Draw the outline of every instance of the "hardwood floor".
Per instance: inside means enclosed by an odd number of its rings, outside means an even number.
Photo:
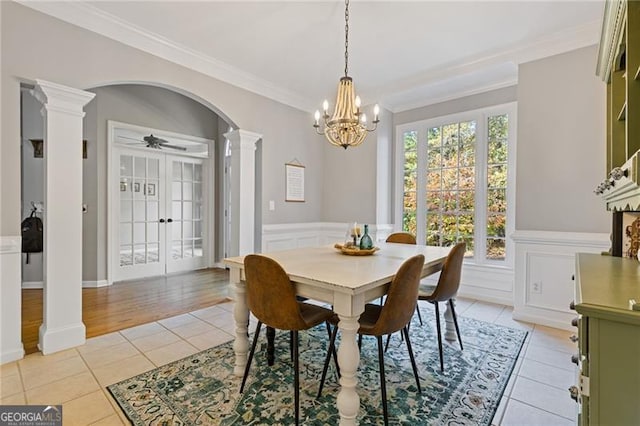
[[[88,338],[204,308],[228,299],[229,272],[223,269],[206,269],[187,273],[116,283],[111,286],[98,288],[86,288],[82,290],[83,320]],[[26,354],[37,352],[38,335],[43,316],[43,289],[22,289],[22,340]]]

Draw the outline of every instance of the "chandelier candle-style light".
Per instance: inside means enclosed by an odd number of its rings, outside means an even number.
[[[379,108],[377,103],[374,108],[373,128],[367,128],[366,115],[360,111],[361,101],[359,97],[355,95],[355,90],[352,78],[348,74],[348,48],[349,22],[349,0],[345,0],[345,75],[340,79],[335,108],[331,117],[328,112],[329,104],[326,99],[323,103],[323,126],[321,130],[320,119],[320,111],[315,111],[315,122],[313,126],[318,134],[324,135],[331,144],[342,147],[346,149],[351,146],[359,146],[364,140],[368,132],[376,130],[379,119]]]

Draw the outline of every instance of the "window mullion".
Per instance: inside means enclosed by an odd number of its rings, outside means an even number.
[[[418,244],[426,244],[426,219],[427,201],[426,197],[427,179],[427,127],[420,127],[417,131],[417,167],[416,202],[417,206],[416,217],[416,227],[417,233],[416,238]]]
[[[485,263],[486,257],[486,247],[487,209],[487,144],[488,137],[487,134],[487,114],[482,114],[477,118],[476,137],[476,178],[475,193],[474,248],[474,255],[476,263]]]

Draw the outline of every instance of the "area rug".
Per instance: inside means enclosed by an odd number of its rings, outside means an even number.
[[[440,372],[437,340],[432,306],[425,304],[421,309],[424,326],[420,326],[415,317],[409,330],[421,379],[422,394],[418,394],[406,347],[399,334],[394,335],[385,357],[385,366],[390,424],[415,425],[490,425],[526,336],[527,332],[463,317],[459,318],[464,350],[460,350],[457,342],[444,344],[445,372]],[[133,425],[294,425],[293,394],[293,375],[288,333],[278,333],[276,337],[276,363],[268,368],[266,360],[266,338],[263,331],[245,391],[239,395],[240,379],[233,374],[234,355],[232,341],[109,386],[109,390]],[[307,425],[337,425],[340,418],[335,403],[339,387],[333,363],[321,398],[316,399],[328,338],[326,328],[322,325],[300,335],[300,367],[301,423]],[[360,400],[359,425],[383,424],[376,340],[365,337],[362,344],[358,383]]]

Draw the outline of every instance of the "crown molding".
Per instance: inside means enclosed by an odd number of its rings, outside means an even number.
[[[394,107],[387,108],[394,114],[424,107],[479,94],[512,86],[517,85],[518,81],[517,77],[512,79],[507,79],[487,85],[480,86],[474,89],[466,90],[456,90],[452,86],[452,89],[447,96],[443,97],[426,99],[419,101],[403,103],[399,103]]]
[[[453,64],[404,79],[382,88],[379,92],[378,98],[383,99],[396,93],[408,91],[416,87],[424,86],[448,79],[480,71],[489,67],[508,62],[519,64],[533,61],[585,47],[597,44],[600,38],[601,21],[593,21],[586,24],[555,33],[527,45],[514,48],[479,57],[471,58],[464,62]],[[471,91],[456,91],[455,85],[451,87],[452,96],[433,100],[428,98],[423,102],[410,102],[406,103],[389,102],[393,107],[389,109],[394,113],[437,103],[465,96],[512,85],[517,83],[517,76],[515,80],[510,79]]]
[[[206,55],[116,17],[82,1],[66,2],[35,2],[24,0],[15,0],[20,4],[66,22],[72,24],[149,53],[166,60],[199,72],[232,85],[304,111],[311,111],[315,108],[310,101],[289,90],[280,87],[264,79]]]
[[[130,46],[240,88],[301,110],[309,112],[316,110],[313,103],[294,92],[274,84],[251,73],[242,70],[123,20],[103,11],[84,1],[62,2],[34,2],[26,0],[15,0],[20,4]],[[499,51],[492,54],[468,58],[462,62],[443,66],[395,82],[374,90],[376,98],[385,103],[384,98],[457,76],[473,73],[494,65],[507,62],[518,64],[528,62],[595,44],[600,41],[601,21],[593,21],[586,24],[555,33],[527,45]],[[485,91],[516,84],[517,80],[510,79],[470,91],[457,91],[453,84],[450,92],[456,94],[446,98],[427,99],[423,102],[388,102],[389,110],[395,113]]]

